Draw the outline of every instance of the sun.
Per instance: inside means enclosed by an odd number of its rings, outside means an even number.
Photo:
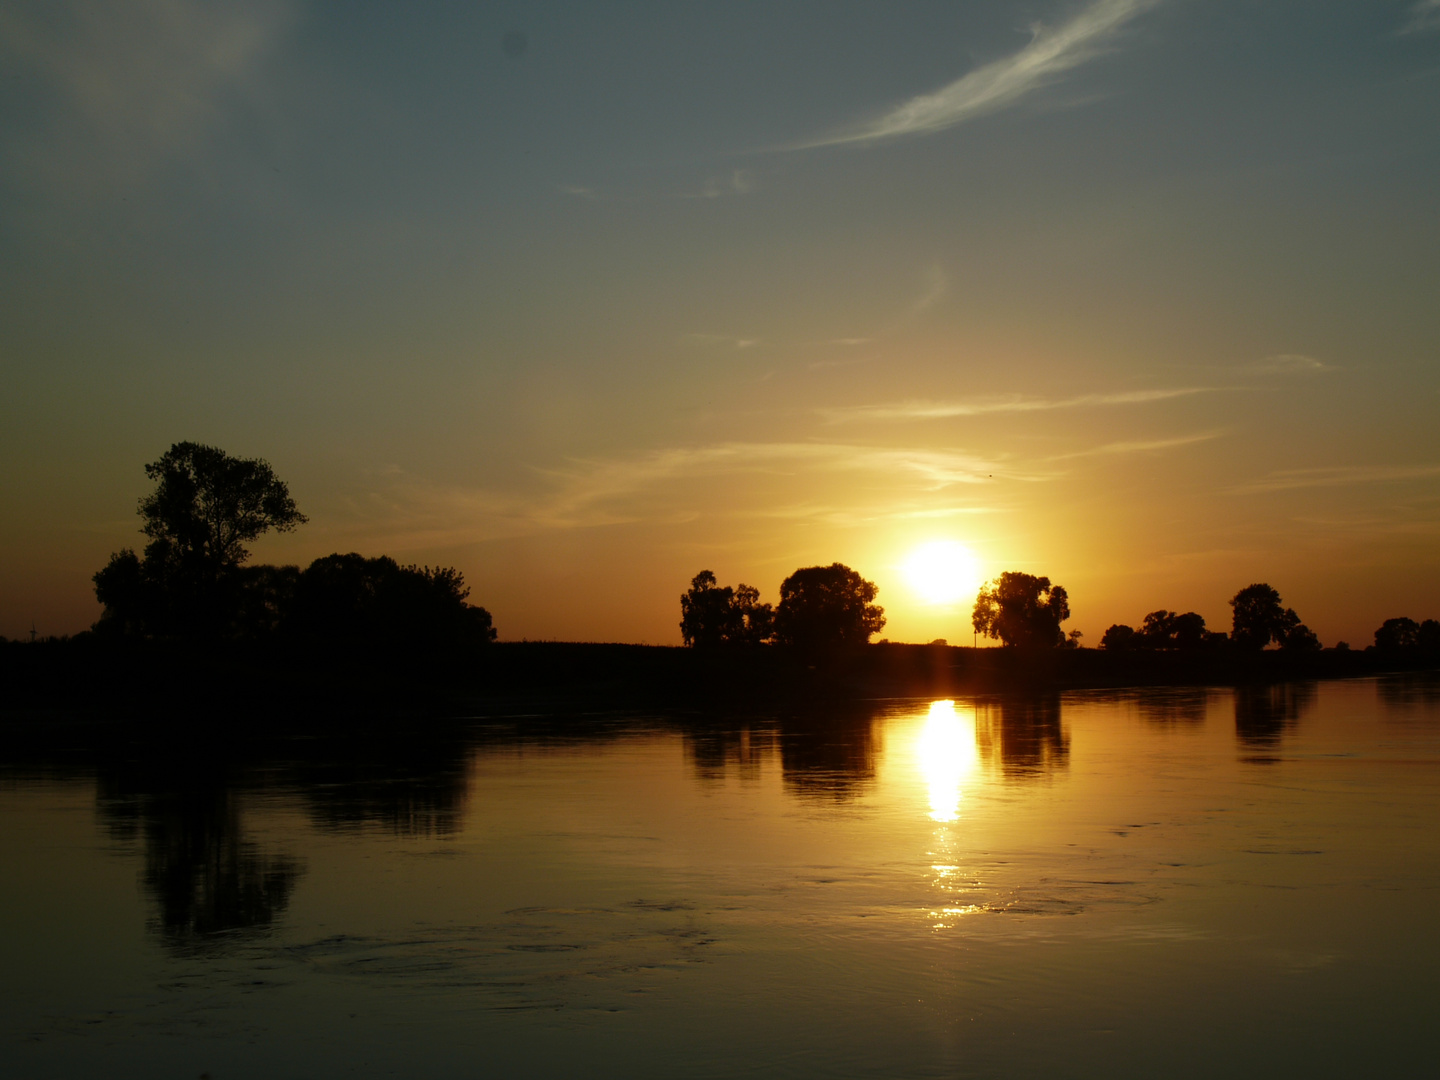
[[[925,544],[912,551],[903,564],[904,575],[911,588],[929,604],[947,605],[972,598],[980,584],[978,561],[970,550],[958,542],[946,540],[937,540]]]

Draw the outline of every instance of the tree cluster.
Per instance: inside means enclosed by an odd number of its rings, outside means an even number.
[[[428,651],[487,642],[496,636],[487,610],[467,603],[469,591],[457,569],[403,566],[388,557],[366,558],[356,553],[325,556],[307,566],[243,565],[250,553],[245,545],[270,530],[288,531],[305,522],[284,484],[265,461],[236,459],[215,448],[179,442],[145,470],[157,488],[138,505],[144,532],[150,539],[141,556],[128,549],[116,553],[94,577],[97,598],[104,608],[96,633],[144,639],[207,641],[275,640],[315,646],[373,646],[402,651]]]
[[[994,583],[987,582],[979,591],[972,615],[972,625],[977,633],[1002,642],[1006,646],[1024,648],[1051,648],[1078,645],[1078,633],[1067,640],[1059,625],[1070,616],[1067,592],[1063,586],[1052,584],[1049,578],[1018,572],[1003,572]]]
[[[1138,631],[1129,625],[1115,624],[1107,629],[1099,644],[1108,651],[1141,650],[1189,651],[1228,646],[1242,651],[1257,652],[1272,643],[1287,651],[1298,652],[1315,651],[1321,647],[1318,638],[1300,619],[1293,609],[1283,607],[1279,593],[1268,584],[1256,583],[1241,589],[1229,602],[1233,610],[1232,631],[1227,634],[1206,629],[1204,618],[1196,612],[1177,613],[1163,609],[1149,613]]]
[[[1440,656],[1440,620],[1426,619],[1419,623],[1407,617],[1399,617],[1386,620],[1374,633],[1374,647],[1379,651],[1390,653],[1414,653]]]
[[[864,644],[885,625],[883,609],[873,603],[879,591],[875,585],[842,563],[798,569],[781,583],[779,607],[760,603],[758,589],[742,584],[737,587],[719,586],[714,572],[703,570],[692,579],[691,587],[681,598],[681,633],[686,646],[705,647],[775,643],[810,652],[833,652]]]
[[[1227,641],[1227,634],[1206,629],[1204,617],[1193,611],[1181,614],[1162,609],[1146,614],[1140,630],[1124,624],[1115,624],[1107,629],[1099,645],[1108,651],[1147,650],[1188,651],[1214,647]]]
[[[692,580],[690,589],[681,597],[682,618],[680,627],[685,645],[701,647],[724,645],[757,645],[770,640],[773,634],[774,614],[772,605],[759,603],[759,590],[743,583],[735,588],[718,586],[715,574],[707,569],[700,572]]]

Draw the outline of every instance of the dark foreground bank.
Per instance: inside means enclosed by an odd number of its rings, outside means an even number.
[[[619,705],[748,706],[817,698],[892,697],[1162,685],[1240,685],[1300,679],[1343,678],[1436,668],[1437,657],[1415,651],[1113,652],[1079,649],[978,649],[937,645],[876,644],[822,657],[780,647],[703,650],[663,646],[544,642],[497,643],[466,651],[426,654],[355,650],[325,652],[237,646],[218,649],[169,643],[110,641],[83,634],[73,639],[0,643],[0,710],[11,713],[102,709],[142,715],[181,711],[272,713],[360,710],[425,714],[481,712],[526,704],[594,708]]]

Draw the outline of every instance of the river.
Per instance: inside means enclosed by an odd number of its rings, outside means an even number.
[[[1440,1035],[1440,680],[1413,677],[1224,689],[1178,689],[824,705],[744,718],[683,714],[487,717],[225,744],[110,732],[87,739],[10,739],[0,763],[0,1073],[18,1077],[982,1077],[1414,1076],[1434,1067]]]

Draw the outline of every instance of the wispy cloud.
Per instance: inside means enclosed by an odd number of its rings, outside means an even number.
[[[710,178],[696,191],[678,193],[673,197],[689,199],[715,199],[723,197],[748,194],[755,190],[757,185],[755,174],[751,170],[734,169],[728,175]]]
[[[738,349],[749,349],[763,344],[763,340],[756,338],[747,338],[730,335],[703,333],[690,333],[682,336],[681,340],[687,344],[711,347],[728,347]]]
[[[820,414],[832,422],[873,421],[895,421],[954,418],[999,413],[1016,413],[1149,403],[1210,392],[1212,388],[1198,387],[1184,387],[1131,391],[1107,394],[1089,394],[1057,399],[1012,395],[944,402],[917,401],[878,405],[819,409]]]
[[[1047,460],[1058,461],[1086,457],[1120,455],[1161,451],[1212,440],[1221,436],[1223,432],[1218,430],[1157,440],[1123,441],[1106,444],[1093,448],[1054,456]]]
[[[922,290],[910,307],[910,315],[917,315],[931,307],[946,295],[949,285],[948,277],[939,262],[934,262],[927,267],[923,276]]]
[[[144,176],[156,163],[184,154],[219,121],[233,102],[252,93],[259,67],[293,20],[290,5],[276,0],[236,3],[189,0],[137,0],[119,5],[90,0],[0,6],[0,54],[9,54],[12,63],[38,77],[54,95],[67,119],[57,129],[69,141],[36,154],[41,158],[62,157],[51,168],[73,170],[77,153],[97,180]]]
[[[934,492],[959,484],[982,484],[992,479],[997,472],[1010,476],[993,461],[960,451],[916,448],[873,447],[831,443],[726,443],[702,447],[666,449],[627,459],[576,462],[569,467],[544,471],[561,490],[544,519],[552,524],[584,520],[590,511],[618,496],[632,494],[668,480],[731,473],[767,473],[784,476],[799,471],[876,473]]]
[[[1156,4],[1159,0],[1098,0],[1067,22],[1054,28],[1036,26],[1030,45],[1011,56],[986,64],[932,93],[917,96],[877,118],[864,121],[830,135],[796,145],[791,149],[804,149],[832,145],[869,143],[910,135],[934,133],[1009,106],[1099,54],[1124,24]]]
[[[889,517],[947,516],[995,511],[958,496],[960,491],[983,491],[996,480],[1032,482],[1048,479],[1047,474],[1021,471],[960,450],[860,446],[840,443],[730,443],[684,448],[669,448],[626,457],[580,460],[533,470],[534,480],[522,492],[438,485],[395,469],[372,475],[367,490],[353,494],[335,511],[337,533],[362,535],[401,552],[503,537],[661,520],[690,520],[698,516],[813,518],[833,523],[871,521]],[[847,493],[843,500],[818,501],[813,493],[826,482]],[[728,479],[743,484],[745,499],[716,499]]]
[[[1306,355],[1298,354],[1281,354],[1266,357],[1247,366],[1249,371],[1260,373],[1291,374],[1310,374],[1335,370],[1335,366]]]
[[[1338,466],[1274,471],[1260,478],[1232,489],[1233,493],[1265,493],[1307,488],[1363,484],[1380,484],[1440,477],[1440,464],[1406,466]]]
[[[1411,33],[1440,30],[1440,0],[1419,0],[1409,8],[1409,19],[1402,32]]]

